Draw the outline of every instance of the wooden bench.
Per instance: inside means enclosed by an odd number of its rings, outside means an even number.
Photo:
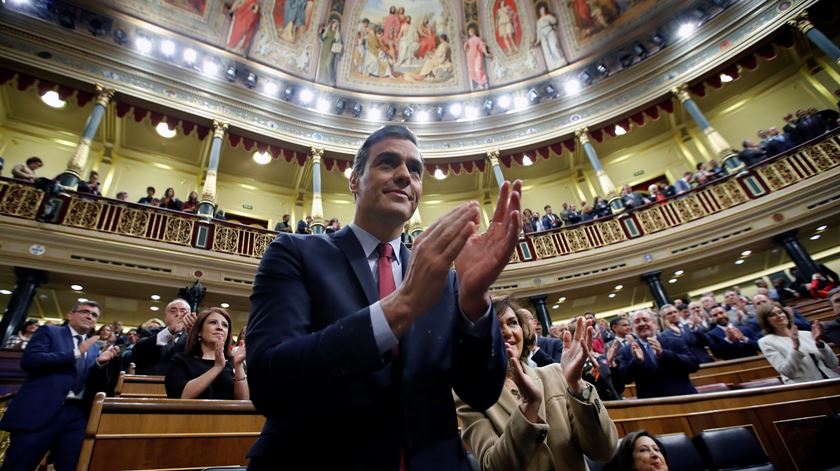
[[[164,376],[140,375],[127,374],[126,372],[120,372],[115,391],[115,396],[122,397],[152,397],[167,398],[164,382]]]
[[[107,397],[100,392],[95,399],[87,427],[77,471],[158,470],[194,470],[214,466],[247,465],[246,454],[261,432],[265,419],[255,410],[250,401],[189,400],[175,399]]]
[[[681,433],[692,436],[704,430],[745,425],[752,427],[777,469],[796,469],[794,458],[789,450],[799,449],[799,445],[793,444],[799,438],[784,435],[777,424],[795,419],[817,416],[833,416],[840,412],[840,378],[813,382],[702,394],[627,401],[605,401],[604,403],[617,426],[620,435],[643,428],[658,434]]]

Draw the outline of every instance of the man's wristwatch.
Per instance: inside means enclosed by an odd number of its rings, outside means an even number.
[[[592,393],[594,389],[593,385],[589,383],[585,383],[585,387],[582,389],[580,393],[575,393],[567,386],[567,390],[569,394],[582,402],[588,402],[592,396]]]

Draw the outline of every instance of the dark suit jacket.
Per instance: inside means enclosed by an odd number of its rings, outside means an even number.
[[[157,346],[157,335],[159,331],[153,331],[152,335],[143,338],[136,343],[132,350],[133,361],[136,366],[136,374],[149,375],[160,375],[165,376],[169,369],[172,357],[177,353],[184,350],[188,336],[188,332],[183,332],[177,342],[171,345]]]
[[[741,331],[745,336],[746,341],[730,343],[726,341],[726,336],[724,331],[717,326],[713,326],[706,334],[710,347],[713,353],[717,358],[726,360],[738,358],[742,358],[756,355],[760,352],[757,343],[749,336],[749,332]]]
[[[748,167],[758,163],[762,161],[767,158],[767,153],[763,150],[756,148],[745,148],[738,153],[738,158]]]
[[[700,364],[713,362],[714,360],[710,357],[705,348],[707,344],[706,338],[702,331],[694,332],[686,325],[680,325],[682,334],[679,336],[673,331],[669,329],[664,329],[660,335],[663,337],[680,337],[685,341],[689,349],[698,361]]]
[[[478,411],[491,407],[498,399],[505,378],[506,356],[496,316],[492,311],[481,337],[468,334],[457,304],[457,281],[451,272],[436,307],[419,317],[400,341],[398,355],[379,353],[371,325],[370,306],[378,300],[378,291],[362,247],[349,227],[332,234],[304,236],[280,234],[266,251],[255,278],[248,329],[247,356],[251,401],[268,419],[262,433],[249,455],[253,469],[276,469],[278,462],[290,469],[316,468],[355,470],[397,470],[402,449],[409,470],[469,470],[469,466],[458,433],[452,391]],[[400,253],[403,271],[408,265],[410,252],[403,247]]]
[[[543,351],[556,363],[560,363],[563,347],[562,340],[548,336],[537,336],[537,345],[541,351]]]
[[[42,428],[54,418],[62,406],[69,392],[76,382],[77,372],[73,338],[68,326],[42,326],[33,335],[21,358],[21,366],[27,374],[26,380],[12,401],[0,422],[0,428],[12,431],[33,431]],[[86,382],[84,394],[86,402],[90,404],[94,395],[104,384],[104,370],[96,366],[96,359],[100,352],[99,347],[94,343],[85,354],[85,368]]]
[[[631,350],[631,345],[627,344],[619,350],[616,361],[618,365],[617,369],[620,375],[621,391],[624,384],[635,382],[638,399],[698,393],[690,380],[689,374],[695,372],[699,369],[699,363],[682,339],[675,337],[659,337],[659,340],[663,350],[660,358],[652,358],[649,352],[643,347],[645,362],[637,362]],[[617,383],[615,376],[612,384]]]

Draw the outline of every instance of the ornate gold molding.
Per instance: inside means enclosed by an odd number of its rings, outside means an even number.
[[[216,189],[217,171],[213,169],[209,169],[206,176],[202,191],[201,200],[202,203],[209,203],[215,206],[216,202]]]
[[[96,104],[102,106],[106,108],[116,91],[112,88],[108,88],[101,84],[98,83],[95,85],[96,89]]]
[[[213,139],[222,139],[229,125],[228,123],[217,120],[213,120],[212,126],[214,130],[213,135]]]
[[[729,144],[716,129],[711,126],[703,129],[703,131],[712,147],[714,153],[716,153],[718,157],[723,158],[734,153],[731,146]]]
[[[324,148],[321,148],[313,146],[310,147],[309,156],[312,161],[312,165],[318,164],[320,165],[324,152]]]
[[[500,165],[499,160],[500,154],[500,150],[498,149],[494,149],[489,151],[488,152],[487,150],[486,155],[491,165],[491,167],[496,167]]]
[[[588,129],[589,128],[585,127],[583,128],[575,131],[574,133],[575,137],[581,145],[582,146],[590,142],[588,134]]]
[[[788,21],[788,25],[792,26],[798,30],[803,34],[808,34],[806,33],[815,27],[811,22],[808,16],[807,10],[803,10],[794,18]]]
[[[90,151],[91,143],[91,139],[86,138],[82,138],[79,143],[76,150],[68,163],[66,170],[67,173],[70,173],[81,179],[82,172],[87,162]]]
[[[671,93],[679,99],[680,103],[684,103],[691,99],[688,90],[688,84],[684,83],[672,88]]]

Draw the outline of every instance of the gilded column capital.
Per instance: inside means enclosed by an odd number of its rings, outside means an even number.
[[[688,91],[688,84],[684,83],[674,87],[671,91],[671,93],[678,98],[681,103],[685,103],[685,102],[690,100],[691,98]]]
[[[793,27],[800,31],[802,34],[806,34],[810,30],[814,28],[814,25],[810,21],[808,17],[807,10],[803,10],[794,18],[788,21],[788,24]]]
[[[111,88],[107,88],[102,85],[97,83],[95,86],[96,88],[96,104],[103,105],[101,106],[106,107],[115,94],[115,90]]]
[[[589,143],[588,129],[589,128],[585,127],[583,128],[575,131],[574,134],[579,143],[582,145]]]
[[[218,138],[220,139],[224,137],[224,134],[228,128],[229,124],[227,123],[216,120],[213,120],[212,124],[213,128],[213,139]]]
[[[321,148],[313,146],[310,147],[309,156],[312,161],[313,165],[320,164],[324,153],[324,148]]]
[[[499,166],[500,164],[499,165],[500,150],[498,149],[494,149],[489,151],[488,152],[487,150],[486,155],[492,167],[493,166]]]

